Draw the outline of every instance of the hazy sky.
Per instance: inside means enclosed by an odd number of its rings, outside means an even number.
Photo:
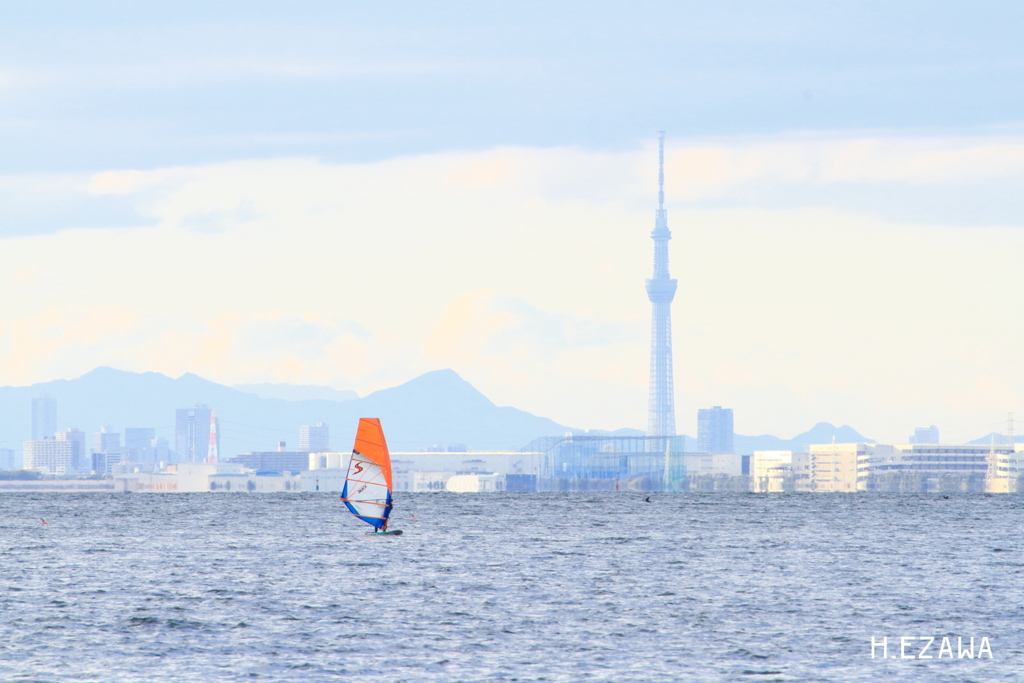
[[[449,366],[494,399],[583,429],[646,425],[650,309],[642,284],[651,268],[657,130],[668,130],[667,180],[672,268],[681,285],[673,306],[678,425],[693,434],[697,407],[733,406],[738,433],[791,436],[819,420],[850,424],[878,440],[902,440],[917,426],[938,424],[949,441],[1000,430],[1009,410],[1024,416],[1024,372],[1021,368],[1024,142],[1024,6],[1019,3],[808,2],[435,3],[75,2],[0,6],[0,385],[75,377],[98,365],[173,375],[191,371],[216,381],[317,383],[365,393]]]

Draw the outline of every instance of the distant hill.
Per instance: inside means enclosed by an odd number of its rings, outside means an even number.
[[[221,422],[221,457],[257,450],[275,450],[278,441],[285,440],[291,449],[297,446],[299,426],[323,421],[330,426],[332,449],[350,449],[358,417],[381,417],[392,450],[417,450],[437,444],[463,444],[472,449],[518,449],[539,435],[566,433],[570,428],[511,407],[498,407],[452,370],[431,371],[402,385],[345,401],[317,399],[297,400],[267,398],[215,383],[189,373],[175,379],[154,372],[136,373],[100,367],[74,380],[57,380],[26,387],[0,387],[0,447],[19,449],[31,435],[31,399],[45,392],[57,401],[58,430],[77,426],[91,436],[105,423],[122,433],[125,427],[155,427],[159,436],[168,437],[172,448],[175,410],[203,402],[215,410]]]
[[[248,393],[256,394],[262,398],[271,399],[279,399],[292,401],[313,400],[323,400],[344,401],[358,398],[358,394],[351,390],[339,390],[328,387],[313,385],[295,385],[284,383],[275,384],[271,383],[262,383],[258,384],[234,384],[232,388]]]
[[[749,455],[758,450],[788,450],[798,452],[807,452],[809,444],[821,444],[832,443],[834,436],[836,443],[876,443],[865,437],[848,425],[838,427],[826,422],[819,422],[811,429],[790,439],[784,439],[771,435],[747,436],[738,434],[734,434],[734,449],[737,454]],[[578,435],[599,436],[644,436],[645,431],[626,428],[611,432],[600,430],[568,430]],[[683,439],[682,445],[686,452],[698,452],[700,448],[697,438],[686,435],[678,435]],[[541,438],[530,443],[531,448],[540,448],[544,442]]]
[[[966,442],[969,444],[981,444],[988,445],[993,443],[996,445],[1002,445],[1006,443],[1007,438],[1005,434],[994,432],[974,440]],[[1014,443],[1020,442],[1024,441],[1024,435],[1014,435]]]
[[[750,436],[734,435],[734,448],[737,453],[746,454],[751,454],[756,450],[789,450],[797,452],[807,452],[809,444],[823,444],[832,443],[834,437],[836,443],[875,443],[875,441],[865,437],[848,425],[838,427],[826,422],[819,422],[813,428],[790,439],[783,439],[770,435]]]

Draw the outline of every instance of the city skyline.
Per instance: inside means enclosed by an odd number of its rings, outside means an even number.
[[[61,405],[62,424],[101,426],[92,435],[93,450],[131,453],[137,450],[143,461],[192,461],[191,448],[180,444],[187,440],[188,420],[181,416],[203,410],[193,429],[206,423],[213,411],[201,401],[212,401],[226,412],[229,448],[221,449],[219,418],[216,439],[205,430],[193,435],[198,451],[210,461],[210,451],[199,446],[205,440],[216,441],[215,452],[226,457],[243,452],[272,449],[284,441],[294,446],[297,433],[298,450],[330,450],[329,431],[325,419],[341,426],[342,434],[350,430],[354,416],[373,413],[397,419],[392,439],[400,449],[456,451],[470,441],[473,448],[506,450],[527,447],[541,435],[572,433],[598,439],[613,432],[589,432],[517,410],[499,407],[451,370],[429,373],[402,385],[357,399],[323,400],[320,387],[277,385],[277,391],[293,392],[290,401],[259,395],[254,391],[221,385],[190,375],[174,379],[154,373],[142,374],[99,368],[78,379],[25,387],[0,387],[0,447],[18,446],[31,437],[29,405],[38,406],[37,395],[49,395],[52,411]],[[756,450],[800,450],[813,443],[874,443],[878,440],[850,426],[820,422],[798,434],[744,434],[733,429],[733,409],[716,406],[697,410],[697,430],[676,445],[687,451],[749,454]],[[955,442],[973,444],[1007,443],[1007,435],[1014,435],[1014,442],[1024,438],[1015,434],[1013,413],[992,429]],[[908,444],[953,443],[948,437],[940,440],[938,426],[914,428],[914,434],[892,442]],[[81,441],[79,453],[88,453],[85,432],[72,427],[55,431],[57,440]],[[631,438],[644,434],[643,430],[621,429],[616,435]],[[165,453],[186,452],[182,460]],[[192,409],[176,408],[200,400]],[[490,425],[481,429],[467,425]],[[443,415],[443,424],[434,424]],[[119,445],[123,430],[124,446]]]

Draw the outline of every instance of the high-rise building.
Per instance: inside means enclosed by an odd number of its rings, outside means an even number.
[[[151,453],[151,445],[156,436],[156,432],[155,428],[134,428],[126,427],[124,431],[125,438],[124,443],[124,453],[128,461],[138,464],[148,463],[152,462]]]
[[[316,452],[329,452],[329,429],[327,424],[319,422],[314,425],[304,425],[300,427],[299,442],[299,451]]]
[[[926,428],[916,428],[914,436],[910,437],[909,442],[912,444],[940,444],[938,426],[933,425]]]
[[[60,475],[74,471],[72,464],[72,442],[47,437],[46,439],[25,441],[23,447],[24,469],[40,471],[45,474]]]
[[[646,281],[646,290],[652,305],[652,323],[649,398],[649,412],[647,434],[651,436],[675,436],[674,394],[672,360],[671,307],[678,281],[669,277],[668,241],[672,238],[667,223],[667,212],[664,206],[664,131],[659,136],[659,188],[655,227],[650,237],[654,240],[654,265],[652,278]]]
[[[51,438],[57,430],[56,400],[46,395],[31,399],[32,440],[41,440]]]
[[[113,431],[109,425],[104,425],[99,432],[94,434],[94,443],[93,452],[113,453],[117,453],[121,452],[121,434]]]
[[[206,404],[196,404],[194,408],[176,409],[175,436],[175,461],[179,463],[200,463],[206,460],[209,448],[211,417],[211,410]]]
[[[733,409],[724,409],[719,406],[713,406],[711,409],[698,409],[698,450],[706,452],[719,453],[733,453]]]
[[[146,451],[147,457],[143,461],[156,467],[169,463],[171,459],[172,452],[169,447],[168,439],[161,437],[153,439],[150,446]]]
[[[16,469],[15,451],[12,449],[0,448],[0,470],[11,470]]]
[[[88,455],[86,434],[82,431],[76,428],[70,428],[62,432],[55,432],[55,436],[56,440],[69,442],[72,446],[72,468],[77,472],[89,469],[87,455]]]
[[[124,457],[121,452],[93,452],[91,455],[91,470],[94,475],[107,475],[112,474],[113,467],[122,462]]]
[[[156,438],[156,432],[155,428],[134,428],[126,427],[124,433],[125,437],[124,444],[124,448],[130,453],[133,451],[151,446],[151,442]]]

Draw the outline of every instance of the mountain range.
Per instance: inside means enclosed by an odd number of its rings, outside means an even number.
[[[783,439],[770,435],[750,436],[734,435],[734,450],[738,453],[749,454],[757,450],[788,450],[796,452],[807,452],[809,444],[838,443],[876,443],[873,439],[866,438],[853,428],[847,425],[837,427],[827,422],[819,422],[811,429],[790,439]]]
[[[499,407],[451,369],[432,371],[396,387],[381,390],[362,397],[326,387],[273,384],[222,385],[189,373],[175,379],[155,372],[137,373],[101,367],[73,380],[59,380],[22,387],[0,387],[0,447],[18,450],[31,435],[31,399],[45,394],[57,400],[57,428],[78,427],[90,436],[103,425],[111,425],[116,432],[128,427],[153,427],[173,445],[175,410],[203,403],[215,409],[220,422],[222,458],[250,451],[275,450],[280,440],[297,449],[299,426],[323,421],[330,426],[332,448],[345,451],[353,438],[357,417],[376,416],[384,421],[392,451],[411,451],[460,444],[472,450],[517,450],[538,437],[574,434],[638,436],[644,432],[627,428],[614,431],[580,430],[510,407]],[[810,430],[787,440],[770,435],[750,436],[734,435],[735,451],[748,454],[756,450],[806,450],[808,443],[873,442],[848,425],[837,427],[821,421]],[[687,437],[688,449],[697,450],[696,439]]]
[[[333,388],[314,385],[295,385],[284,383],[261,383],[257,384],[236,384],[231,387],[247,393],[255,394],[263,398],[273,398],[293,401],[322,399],[326,400],[341,401],[349,400],[358,398],[358,394],[351,390],[338,390]]]
[[[0,387],[0,439],[2,447],[16,449],[31,436],[31,398],[44,394],[56,399],[58,430],[76,426],[90,435],[105,424],[120,432],[126,427],[153,427],[173,445],[175,410],[203,403],[214,409],[220,421],[221,457],[257,450],[276,450],[279,440],[297,450],[299,426],[323,421],[330,426],[332,448],[349,449],[359,417],[380,417],[386,426],[389,444],[396,452],[457,443],[476,449],[498,450],[518,448],[540,434],[562,434],[568,429],[551,420],[509,407],[499,407],[451,370],[432,371],[401,385],[349,400],[263,398],[255,393],[211,382],[189,372],[176,379],[155,372],[137,373],[101,367],[73,380],[57,380],[26,387]]]

